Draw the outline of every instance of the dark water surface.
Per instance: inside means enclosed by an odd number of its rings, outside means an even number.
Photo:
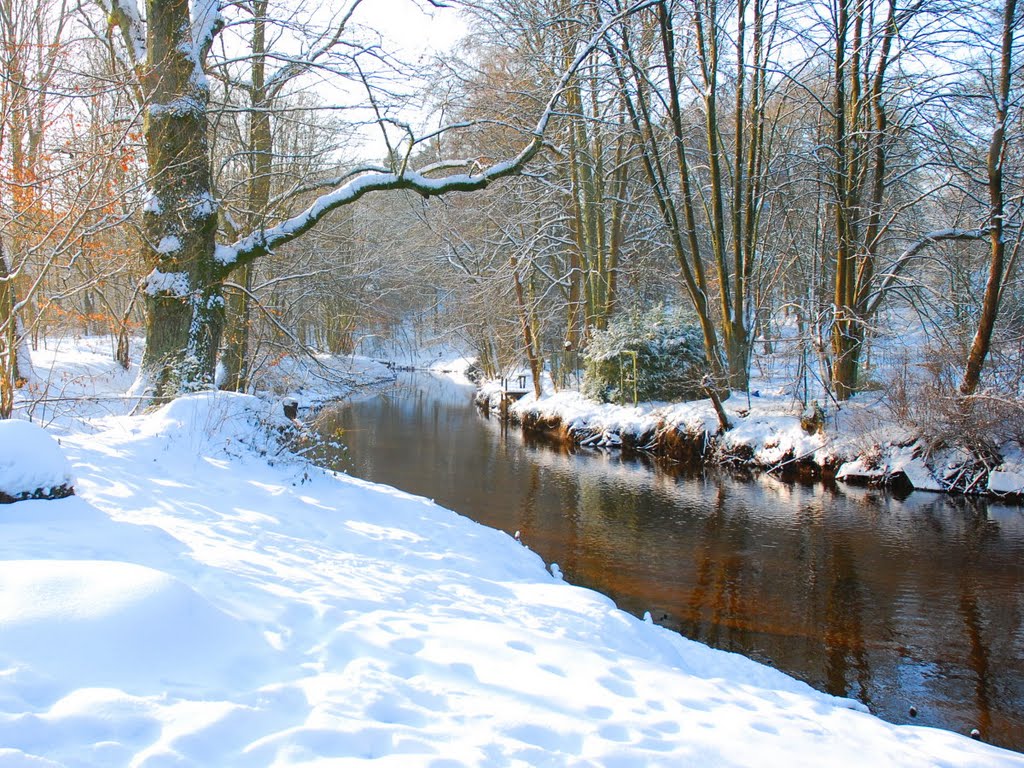
[[[767,476],[751,482],[722,472],[682,471],[613,453],[570,451],[481,416],[471,405],[472,389],[426,375],[411,375],[381,395],[324,411],[317,421],[325,434],[340,431],[349,453],[328,463],[348,473],[429,497],[488,526],[522,534],[523,541],[548,562],[558,562],[567,580],[609,594],[621,608],[639,615],[649,610],[658,622],[698,641],[759,659],[828,692],[857,698],[886,720],[939,726],[965,733],[977,727],[988,742],[1024,752],[1024,509],[1017,507],[918,492],[901,501],[881,491],[791,484]],[[908,713],[912,704],[920,714],[912,720]]]

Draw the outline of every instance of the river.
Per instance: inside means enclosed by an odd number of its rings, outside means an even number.
[[[322,462],[356,476],[426,496],[481,523],[513,533],[548,562],[557,562],[568,581],[603,592],[636,616],[649,610],[657,622],[696,640],[763,661],[828,692],[858,698],[887,721],[944,727],[964,734],[977,727],[988,742],[1024,752],[1024,511],[1021,507],[920,492],[901,499],[879,490],[785,482],[771,477],[747,478],[721,471],[683,469],[617,453],[570,449],[479,414],[471,403],[472,388],[426,374],[405,375],[386,392],[322,411],[315,422],[322,433],[339,436],[349,450],[318,457]]]

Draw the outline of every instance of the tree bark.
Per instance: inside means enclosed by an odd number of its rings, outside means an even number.
[[[0,419],[10,418],[13,408],[13,398],[18,376],[18,352],[13,279],[8,266],[2,243],[0,243]]]
[[[541,385],[541,375],[542,367],[532,327],[529,309],[525,300],[524,291],[518,269],[518,263],[515,256],[510,256],[510,262],[524,343],[524,347],[533,380],[533,387],[536,398],[540,399],[542,394]]]

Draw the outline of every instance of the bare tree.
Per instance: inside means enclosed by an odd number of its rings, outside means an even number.
[[[703,331],[706,353],[719,386],[746,389],[748,380],[754,292],[749,284],[762,257],[761,220],[767,197],[767,155],[772,131],[768,125],[769,82],[766,73],[772,55],[779,10],[760,0],[735,4],[731,18],[727,7],[701,0],[661,3],[651,15],[639,16],[634,26],[621,25],[612,48],[619,72],[619,83],[646,174],[688,296]],[[736,68],[730,86],[726,87],[724,71],[729,41]],[[700,105],[701,125],[690,123],[688,105]],[[732,105],[723,109],[720,99],[731,93]]]
[[[976,332],[970,350],[960,388],[961,393],[968,396],[974,394],[980,382],[982,368],[989,351],[1002,295],[1002,288],[1008,267],[1006,242],[1009,234],[1004,186],[1004,169],[1007,157],[1007,129],[1011,106],[1011,91],[1014,61],[1015,30],[1018,24],[1016,0],[1005,0],[1002,11],[1002,23],[996,82],[992,92],[995,117],[995,124],[989,144],[986,167],[990,212],[988,220],[988,232],[990,247],[989,271]],[[1014,254],[1020,246],[1020,237],[1018,233]]]

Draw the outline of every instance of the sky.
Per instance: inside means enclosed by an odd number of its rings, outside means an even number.
[[[381,47],[387,54],[412,66],[417,74],[428,77],[432,74],[432,58],[453,48],[468,30],[458,7],[434,7],[424,0],[362,0],[353,17],[353,22],[380,33],[382,37]],[[401,119],[415,126],[421,134],[436,127],[437,118],[430,114],[426,98],[419,98],[423,83],[411,78],[398,80],[390,79],[386,87],[396,92],[409,94],[411,98],[399,114]],[[333,99],[343,103],[366,103],[365,92],[354,80],[333,79],[316,87],[329,101]],[[360,144],[357,154],[370,161],[380,159],[386,152],[378,126],[357,128]],[[368,69],[374,66],[373,58],[363,56],[360,61]],[[404,136],[400,130],[391,129],[392,140],[398,141]],[[369,111],[351,113],[359,119],[371,119]],[[338,88],[336,95],[331,95],[333,88]]]
[[[417,55],[434,52],[440,52],[450,48],[466,33],[467,29],[458,9],[454,7],[436,8],[425,2],[415,2],[411,0],[364,0],[357,12],[356,19],[375,27],[385,34],[387,38],[401,49]]]

